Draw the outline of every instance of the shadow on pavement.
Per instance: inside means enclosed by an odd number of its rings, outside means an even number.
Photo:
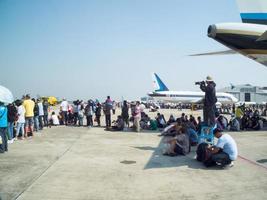
[[[159,147],[143,146],[133,147],[142,150],[150,151],[154,151],[152,155],[147,163],[144,168],[145,170],[149,169],[162,168],[166,168],[187,166],[189,168],[194,169],[213,170],[217,170],[219,169],[215,167],[207,168],[200,162],[198,162],[195,158],[196,147],[193,147],[188,155],[184,156],[177,156],[173,157],[167,156],[162,155],[162,151],[164,143],[164,138],[162,138],[158,146]]]

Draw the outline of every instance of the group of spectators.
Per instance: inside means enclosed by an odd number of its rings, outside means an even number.
[[[236,130],[260,130],[264,127],[263,126],[265,119],[262,117],[266,115],[267,106],[267,104],[265,109],[258,109],[254,107],[246,107],[244,104],[239,106],[234,110],[235,114],[234,122],[236,125]]]
[[[49,105],[46,100],[38,99],[31,98],[30,95],[26,95],[21,99],[9,104],[6,106],[0,102],[0,152],[8,151],[8,144],[12,144],[16,140],[21,139],[25,139],[29,137],[33,137],[35,132],[39,132],[45,127],[49,127],[48,110]]]
[[[132,103],[125,101],[120,105],[121,109],[121,115],[118,115],[116,120],[112,121],[112,114],[116,114],[116,109],[118,105],[115,101],[111,100],[111,96],[107,96],[107,98],[104,103],[100,103],[98,100],[94,101],[90,99],[86,102],[79,100],[73,101],[75,102],[70,103],[64,98],[60,105],[60,110],[58,115],[59,123],[57,124],[51,123],[54,125],[58,125],[58,124],[62,125],[81,126],[86,126],[90,128],[95,125],[101,127],[101,117],[103,112],[105,119],[105,124],[106,130],[116,131],[123,130],[130,127],[130,121],[132,121],[133,125],[132,127],[138,132],[140,131],[140,123],[142,110],[139,101]],[[128,112],[131,110],[131,113]]]
[[[86,126],[90,128],[94,126],[101,126],[101,116],[105,117],[105,125],[107,131],[123,131],[131,129],[137,132],[141,130],[158,130],[162,131],[162,135],[173,136],[175,137],[181,133],[186,134],[190,145],[197,144],[200,128],[204,123],[200,116],[196,119],[193,115],[188,116],[183,113],[180,117],[176,118],[172,114],[167,121],[165,116],[158,112],[155,118],[150,118],[144,111],[146,106],[138,101],[134,102],[123,101],[120,105],[107,96],[105,102],[101,103],[97,100],[89,100],[85,102],[81,100],[77,100],[70,103],[65,99],[60,103],[58,112],[54,111],[49,113],[49,105],[46,100],[31,98],[29,94],[24,97],[6,106],[0,103],[0,143],[3,151],[7,151],[7,144],[19,139],[23,139],[34,136],[34,132],[39,132],[45,127],[61,125],[72,126]],[[229,120],[223,115],[217,115],[215,120],[216,126],[219,130],[230,130],[234,131],[254,129],[259,131],[264,125],[259,113],[264,114],[264,108],[259,112],[257,108],[250,107],[248,108],[243,105],[238,107],[233,110],[232,118]],[[120,107],[121,111],[116,120],[112,121],[112,114],[115,114],[117,107]]]

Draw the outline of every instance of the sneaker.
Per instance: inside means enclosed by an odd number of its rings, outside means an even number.
[[[231,163],[230,162],[229,167],[233,167],[234,166],[234,162],[232,160]]]
[[[8,140],[8,144],[12,144],[14,142],[13,138],[12,140]]]
[[[227,165],[221,166],[223,170],[224,169],[228,169],[234,166],[234,162],[232,161],[231,163]]]

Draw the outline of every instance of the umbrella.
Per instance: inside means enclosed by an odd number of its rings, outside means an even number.
[[[0,102],[5,103],[12,103],[14,100],[13,96],[10,90],[6,88],[5,87],[0,85]]]
[[[51,105],[55,105],[57,102],[57,98],[53,96],[50,96],[47,101],[49,101],[47,102]]]

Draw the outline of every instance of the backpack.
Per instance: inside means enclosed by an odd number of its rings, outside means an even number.
[[[198,145],[196,153],[197,154],[196,159],[196,160],[200,162],[204,162],[206,159],[206,153],[208,145],[207,143],[202,143]]]

